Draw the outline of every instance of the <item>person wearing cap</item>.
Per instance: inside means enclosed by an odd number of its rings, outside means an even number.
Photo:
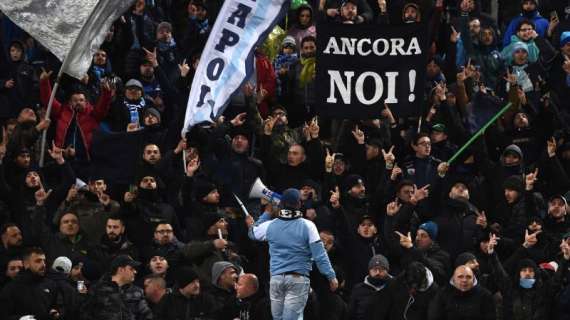
[[[74,183],[68,191],[64,202],[60,205],[53,218],[53,223],[58,224],[59,218],[64,214],[71,211],[76,213],[79,217],[80,227],[91,241],[98,241],[105,233],[105,225],[109,217],[115,215],[119,212],[120,206],[118,202],[110,198],[105,180],[93,173],[89,179],[87,186],[80,188]]]
[[[373,12],[368,2],[360,0],[335,0],[329,1],[321,0],[319,4],[319,10],[324,12],[329,18],[342,23],[346,21],[351,21],[355,23],[372,22],[373,20]]]
[[[55,144],[65,148],[70,147],[75,149],[75,159],[80,160],[89,160],[93,132],[98,128],[100,123],[104,120],[108,113],[111,106],[112,99],[115,94],[113,89],[109,83],[106,82],[102,84],[102,91],[95,106],[90,103],[83,92],[77,90],[71,93],[67,102],[62,104],[56,98],[53,102],[50,118],[56,124],[55,137]],[[40,95],[42,104],[47,106],[52,90],[49,78],[52,72],[43,71],[40,76]]]
[[[113,259],[110,265],[110,272],[105,275],[89,290],[87,299],[80,309],[81,320],[86,320],[127,319],[139,319],[148,320],[153,319],[153,315],[144,297],[144,290],[133,284],[137,273],[136,268],[142,264],[126,255],[119,255]]]
[[[185,34],[182,36],[183,41],[181,42],[182,48],[183,56],[190,57],[202,51],[205,45],[211,30],[213,24],[213,20],[208,17],[212,15],[207,5],[206,1],[202,0],[193,0],[188,3],[189,24]]]
[[[349,306],[350,319],[361,320],[367,319],[371,313],[375,299],[381,299],[380,296],[385,296],[389,290],[385,290],[389,285],[393,277],[389,274],[390,266],[388,259],[384,256],[380,254],[376,254],[370,260],[368,266],[368,275],[365,277],[363,282],[357,284],[352,290]]]
[[[154,233],[156,225],[160,223],[167,223],[172,226],[176,235],[180,237],[181,233],[180,225],[176,214],[172,206],[161,199],[160,188],[157,176],[147,172],[143,172],[137,179],[136,190],[127,191],[124,195],[124,203],[122,210],[125,220],[126,231],[131,241],[137,246],[143,247],[152,243]]]
[[[40,248],[34,247],[26,249],[23,255],[24,269],[18,273],[15,279],[6,285],[0,293],[0,318],[4,319],[15,320],[26,315],[31,315],[38,319],[58,319],[53,316],[59,315],[59,310],[57,304],[57,287],[55,283],[46,277],[46,256]]]
[[[308,3],[300,4],[295,13],[296,18],[294,24],[287,30],[287,34],[293,37],[296,44],[300,44],[303,38],[307,36],[311,36],[316,37],[316,29],[315,22],[313,18],[313,8]]]
[[[213,296],[217,303],[221,308],[221,317],[229,317],[235,312],[236,300],[236,292],[235,288],[239,275],[240,270],[232,263],[225,261],[220,261],[213,264],[211,272],[212,286],[210,290],[208,290],[209,294]]]
[[[109,112],[105,120],[108,124],[111,131],[118,132],[125,132],[129,124],[141,126],[145,109],[153,106],[152,102],[145,97],[143,84],[138,79],[129,79],[125,84],[124,90],[121,98],[115,99]]]
[[[568,204],[566,198],[562,195],[553,195],[548,201],[547,217],[545,219],[544,224],[544,228],[545,234],[549,237],[552,244],[554,245],[558,245],[562,239],[562,237],[570,228],[570,221],[567,217]]]
[[[154,319],[219,319],[220,311],[221,306],[217,304],[213,296],[203,291],[201,285],[198,275],[192,268],[185,266],[180,268],[176,271],[175,280],[175,286],[172,291],[164,296],[160,301],[155,310]]]
[[[170,83],[174,83],[180,78],[180,72],[178,65],[182,59],[181,58],[180,50],[172,34],[173,30],[172,23],[164,21],[159,23],[156,29],[156,50],[158,62]]]
[[[411,233],[405,235],[397,231],[394,232],[399,236],[400,252],[400,263],[403,267],[408,265],[414,261],[418,261],[424,264],[433,274],[434,278],[437,283],[445,283],[451,268],[451,262],[449,254],[440,247],[436,241],[438,234],[438,225],[432,221],[428,221],[423,223],[419,226],[414,240],[412,240]]]
[[[441,288],[429,305],[428,315],[427,320],[450,319],[496,319],[495,303],[491,294],[488,290],[480,286],[476,286],[476,279],[472,270],[467,266],[463,265],[456,268],[450,281]]]
[[[186,239],[198,240],[202,240],[206,234],[210,225],[218,221],[212,217],[221,217],[220,199],[221,197],[217,185],[213,183],[208,179],[200,177],[187,176],[182,187],[184,202],[184,206],[192,213],[185,218],[185,223],[187,227],[186,233]],[[216,221],[210,221],[210,219],[204,219],[207,215]]]
[[[58,299],[61,299],[59,313],[67,318],[78,318],[78,312],[81,300],[78,295],[78,291],[76,287],[69,277],[72,267],[72,263],[70,259],[60,255],[53,263],[51,269],[47,271],[46,277],[54,282],[61,297]]]
[[[288,111],[284,106],[276,105],[270,111],[269,117],[265,119],[263,125],[263,134],[261,138],[261,145],[262,149],[260,153],[261,155],[265,155],[261,160],[266,164],[270,164],[272,160],[282,164],[286,164],[288,161],[288,152],[290,147],[295,144],[300,144],[303,140],[301,130],[296,129],[289,126],[289,118]],[[268,157],[271,153],[272,157]]]
[[[285,97],[287,93],[286,88],[287,90],[286,82],[287,78],[287,74],[290,70],[290,67],[294,65],[299,59],[297,52],[297,46],[296,41],[294,37],[288,34],[283,40],[281,44],[281,49],[279,54],[275,58],[273,62],[273,70],[274,68],[277,83],[276,90],[276,94],[278,99]]]
[[[528,20],[532,22],[535,27],[536,25],[536,33],[541,37],[545,38],[547,34],[546,33],[549,24],[548,20],[541,16],[538,7],[539,5],[538,0],[521,0],[521,12],[519,16],[512,19],[504,33],[503,40],[503,45],[504,47],[508,46],[511,42],[512,36],[517,33],[520,22],[524,20]]]
[[[302,206],[305,218],[314,222],[318,229],[318,230],[331,229],[334,225],[333,217],[325,201],[321,200],[321,189],[319,184],[315,181],[311,179],[306,179],[301,185],[299,190],[301,195]]]
[[[296,189],[291,188],[284,191],[279,205],[281,209],[276,219],[272,219],[269,213],[264,212],[255,224],[250,226],[249,237],[253,240],[269,242],[270,266],[271,277],[270,284],[271,311],[274,320],[290,320],[302,318],[303,313],[308,297],[310,285],[309,275],[314,261],[319,271],[329,280],[331,292],[338,288],[338,280],[322,243],[315,225],[310,221],[302,218],[300,192]]]
[[[433,274],[426,266],[419,262],[413,262],[406,266],[399,275],[391,279],[387,288],[380,291],[381,294],[372,298],[372,310],[370,311],[371,317],[368,319],[396,319],[423,320],[427,319],[428,306],[435,296],[439,288],[438,284],[434,280]]]
[[[369,212],[369,202],[367,196],[365,183],[363,177],[355,174],[351,174],[346,177],[341,187],[336,187],[335,191],[331,192],[330,203],[333,210],[333,214],[346,220],[348,230],[356,230],[357,227],[363,216],[372,216]]]
[[[443,161],[447,161],[458,149],[457,145],[453,144],[448,138],[448,130],[445,124],[441,123],[436,123],[431,127],[430,136],[430,140],[432,143],[432,154],[434,157]]]

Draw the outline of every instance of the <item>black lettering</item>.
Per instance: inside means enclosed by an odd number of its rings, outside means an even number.
[[[207,72],[206,74],[209,80],[214,81],[218,80],[225,66],[225,64],[222,58],[214,58],[216,59],[211,60],[207,66]]]
[[[228,46],[233,46],[239,42],[239,35],[227,29],[223,29],[222,32],[222,36],[219,42],[215,47],[215,49],[223,53],[227,45]]]
[[[199,99],[197,106],[199,108],[203,106],[204,104],[204,100],[206,95],[211,91],[210,87],[206,86],[207,85],[202,85]]]
[[[237,10],[233,12],[227,21],[228,23],[233,24],[243,29],[245,25],[247,15],[251,12],[252,8],[240,3],[239,2]],[[237,23],[234,21],[237,20]]]

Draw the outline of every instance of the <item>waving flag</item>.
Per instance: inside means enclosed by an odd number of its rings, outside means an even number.
[[[254,50],[267,36],[279,20],[287,11],[289,7],[289,0],[226,0],[215,23],[202,54],[191,88],[185,118],[185,123],[182,133],[185,134],[193,125],[203,122],[211,122],[223,112],[233,94],[237,91],[253,72],[253,58]]]
[[[92,57],[95,52],[103,42],[106,34],[113,22],[118,18],[130,7],[134,0],[0,0],[0,10],[18,26],[23,29],[55,55],[59,60],[63,61],[62,71],[80,80],[85,75],[91,63]]]

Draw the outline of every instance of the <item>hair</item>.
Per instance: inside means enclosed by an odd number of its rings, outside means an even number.
[[[107,223],[110,220],[116,220],[120,221],[123,226],[125,225],[125,223],[123,217],[122,217],[118,215],[113,215],[109,216],[106,220]]]
[[[314,36],[308,35],[310,36],[307,36],[303,38],[302,37],[301,44],[301,49],[304,44],[304,43],[309,42],[317,43],[316,42],[316,38]]]
[[[420,139],[424,137],[428,137],[429,139],[430,135],[428,133],[424,132],[417,133],[419,134],[414,135],[412,141],[411,141],[413,145],[417,145],[417,141]]]
[[[45,252],[39,247],[30,247],[25,249],[22,255],[22,260],[26,260],[30,258],[33,254],[41,255],[45,255]]]
[[[517,33],[521,29],[523,25],[531,25],[534,30],[536,30],[536,27],[534,23],[530,20],[525,18],[526,19],[523,19],[517,24],[516,29]]]
[[[149,280],[149,282],[153,283],[159,286],[160,288],[165,289],[167,288],[167,285],[165,279],[159,275],[151,274],[148,275],[144,277],[144,281]]]
[[[334,236],[334,234],[331,230],[327,229],[323,229],[318,232],[321,233],[331,236]]]
[[[18,227],[18,225],[14,223],[10,222],[6,222],[8,223],[4,223],[0,228],[0,234],[5,234],[9,228],[14,227]]]

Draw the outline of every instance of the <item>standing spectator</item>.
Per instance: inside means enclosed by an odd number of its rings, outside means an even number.
[[[543,18],[538,10],[538,0],[521,0],[521,13],[519,17],[512,19],[507,28],[504,34],[503,41],[503,47],[505,47],[511,43],[511,36],[513,36],[517,27],[521,21],[527,19],[532,22],[538,35],[542,37],[546,37],[546,32],[548,28],[549,23],[547,19]]]
[[[294,25],[289,28],[287,34],[293,37],[296,44],[300,44],[305,37],[310,36],[316,37],[316,27],[314,23],[313,14],[313,8],[308,4],[303,4],[298,7],[296,14],[296,20]]]
[[[251,319],[262,320],[267,320],[271,319],[269,301],[263,296],[258,279],[255,274],[249,273],[240,275],[236,284],[236,291],[237,305],[239,309],[239,313],[238,314],[239,320],[247,320]]]
[[[376,299],[381,300],[381,296],[386,296],[388,291],[386,289],[393,277],[389,274],[389,261],[382,255],[379,254],[374,256],[370,259],[368,275],[364,279],[364,281],[358,284],[353,288],[349,308],[350,315],[351,319],[360,320],[368,318],[372,311],[374,302]]]
[[[301,205],[299,191],[295,189],[286,189],[283,194],[280,204],[282,208],[277,219],[272,220],[267,212],[263,214],[255,226],[250,229],[250,238],[260,240],[265,240],[269,242],[271,278],[270,284],[271,306],[273,318],[277,320],[297,319],[302,316],[307,300],[310,286],[309,273],[312,268],[312,259],[316,262],[320,272],[329,279],[331,292],[338,288],[338,282],[316,228],[312,222],[302,218],[302,214],[299,210]]]
[[[149,320],[154,318],[144,298],[144,294],[143,290],[133,284],[137,272],[135,268],[139,266],[140,262],[134,260],[130,257],[125,255],[118,255],[112,262],[110,266],[110,273],[106,274],[89,292],[88,297],[81,309],[81,320],[99,320],[126,319]]]
[[[125,224],[122,218],[118,216],[112,216],[106,219],[105,234],[100,237],[98,242],[93,247],[89,254],[90,259],[99,265],[100,270],[105,271],[108,267],[114,258],[120,255],[128,255],[132,257],[138,257],[138,251],[132,242],[129,241],[125,232]]]

